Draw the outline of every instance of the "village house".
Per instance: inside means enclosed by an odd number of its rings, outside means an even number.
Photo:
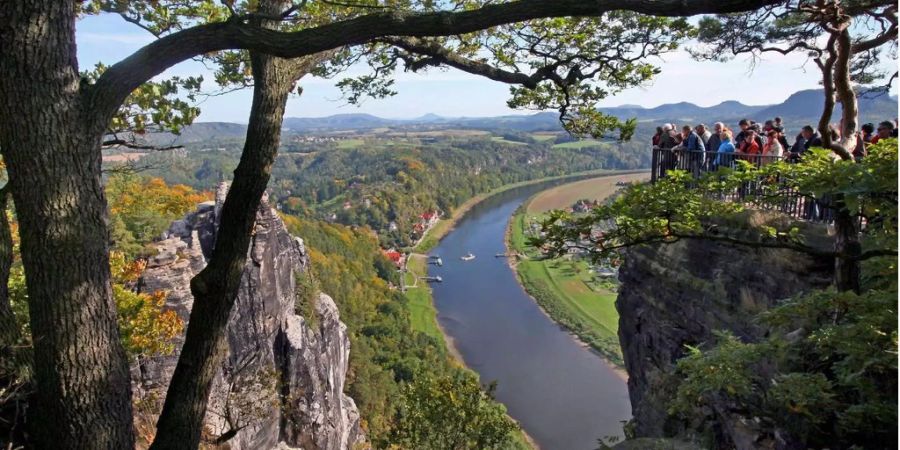
[[[402,253],[393,248],[382,251],[384,255],[394,263],[397,268],[402,268],[405,263],[406,256]]]

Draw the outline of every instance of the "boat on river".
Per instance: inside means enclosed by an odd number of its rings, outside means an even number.
[[[470,252],[460,258],[464,261],[469,261],[475,259],[475,255]]]

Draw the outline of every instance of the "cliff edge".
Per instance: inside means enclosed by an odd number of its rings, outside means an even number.
[[[754,322],[757,315],[784,299],[809,290],[827,287],[832,281],[833,259],[814,258],[790,250],[755,248],[707,240],[684,240],[671,244],[636,247],[627,250],[619,275],[621,284],[616,306],[619,312],[619,336],[629,377],[628,386],[633,412],[634,434],[638,437],[666,437],[690,435],[690,430],[667,415],[667,404],[673,396],[677,381],[673,375],[675,361],[685,355],[686,345],[702,347],[712,341],[715,330],[728,330],[745,341],[754,341],[766,333]],[[754,443],[753,426],[738,417],[723,419],[721,437],[741,448],[765,448],[740,445],[738,441]],[[824,228],[808,229],[804,232],[821,237],[820,245],[828,245]],[[721,232],[749,238],[748,231],[737,228]],[[751,216],[746,220],[757,221],[769,219]]]

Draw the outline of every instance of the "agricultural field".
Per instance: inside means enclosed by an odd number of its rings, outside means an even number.
[[[636,182],[649,180],[649,172],[608,177],[595,178],[562,185],[543,192],[534,197],[528,206],[528,214],[541,214],[556,209],[563,209],[571,206],[580,199],[604,199],[617,190],[616,183],[621,181],[628,182]]]
[[[424,333],[443,342],[443,335],[437,323],[437,311],[433,305],[433,301],[430,289],[427,282],[416,279],[427,274],[427,264],[425,255],[412,254],[407,264],[408,272],[404,274],[406,285],[410,286],[404,294],[409,301],[410,319],[413,330]]]
[[[563,148],[568,149],[579,149],[587,147],[597,147],[602,146],[609,145],[609,143],[597,140],[591,139],[585,139],[581,140],[556,144],[552,147],[559,149]]]

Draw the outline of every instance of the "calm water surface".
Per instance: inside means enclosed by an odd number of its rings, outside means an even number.
[[[483,383],[498,381],[497,399],[506,405],[511,416],[517,419],[543,450],[589,450],[597,448],[597,438],[622,434],[622,421],[630,418],[630,408],[625,381],[599,356],[577,342],[563,329],[546,317],[520,286],[504,258],[495,258],[495,254],[505,252],[504,235],[509,218],[518,206],[534,193],[547,189],[552,184],[541,184],[508,191],[490,198],[474,207],[431,254],[442,256],[444,267],[431,266],[429,274],[443,276],[443,283],[432,283],[439,322],[454,342],[468,366],[479,373]],[[467,263],[459,259],[469,251],[477,258]]]

